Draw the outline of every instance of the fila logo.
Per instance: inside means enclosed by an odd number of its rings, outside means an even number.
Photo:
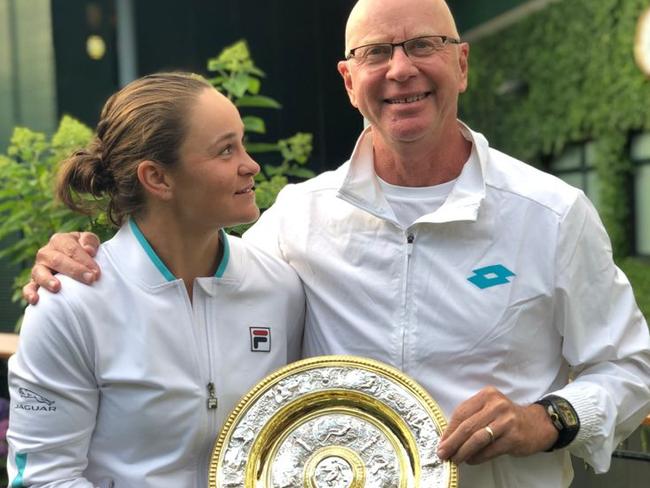
[[[251,351],[256,352],[271,352],[271,329],[267,327],[249,327],[250,333]]]
[[[514,273],[502,265],[498,264],[473,270],[474,274],[466,279],[482,290],[484,289],[499,285],[510,283],[509,278],[515,276]]]

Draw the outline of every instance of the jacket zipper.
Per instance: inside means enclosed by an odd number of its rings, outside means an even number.
[[[218,402],[217,389],[212,376],[213,372],[212,343],[209,328],[209,319],[205,305],[205,297],[194,294],[194,301],[195,315],[199,329],[202,329],[205,340],[205,349],[207,356],[204,358],[206,362],[206,377],[207,381],[206,388],[207,396],[206,400],[207,426],[206,435],[213,436],[212,432],[216,430],[216,426]],[[198,462],[201,471],[199,475],[199,482],[200,486],[207,486],[207,467],[209,463],[210,453],[206,456],[201,456],[202,460]],[[195,288],[200,286],[195,282]]]
[[[401,369],[404,370],[406,366],[406,334],[409,321],[408,316],[408,305],[407,301],[410,260],[413,248],[413,245],[415,237],[414,233],[409,232],[406,237],[406,245],[405,268],[402,290],[402,301],[403,319],[402,334]]]
[[[215,388],[214,383],[210,381],[207,385],[208,397],[207,402],[207,406],[208,410],[217,409],[218,405],[218,400],[215,393]]]

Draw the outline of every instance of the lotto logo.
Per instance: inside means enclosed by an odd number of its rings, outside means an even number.
[[[250,327],[250,331],[251,351],[256,352],[271,352],[271,329],[264,327]]]
[[[508,269],[503,265],[497,264],[473,270],[474,274],[466,279],[471,282],[480,289],[490,288],[494,286],[507,284],[511,282],[509,278],[516,276],[513,272]]]

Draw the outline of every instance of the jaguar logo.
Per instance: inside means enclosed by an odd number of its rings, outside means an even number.
[[[18,403],[15,408],[33,411],[56,411],[55,402],[27,388],[19,387],[18,390],[19,394],[25,403]]]

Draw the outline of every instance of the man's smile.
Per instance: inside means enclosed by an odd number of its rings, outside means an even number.
[[[418,94],[402,97],[398,97],[388,98],[383,101],[389,104],[407,104],[416,102],[424,99],[431,95],[431,92],[426,92]]]

